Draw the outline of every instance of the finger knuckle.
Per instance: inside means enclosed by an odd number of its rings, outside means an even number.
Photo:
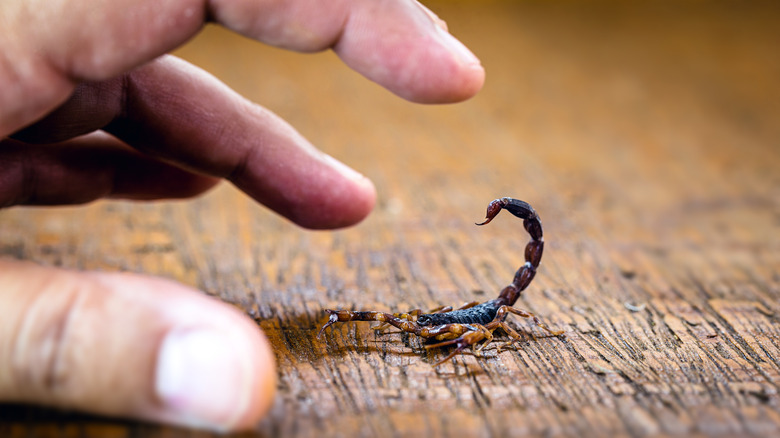
[[[34,297],[27,302],[19,315],[17,334],[14,338],[11,354],[10,368],[13,380],[22,398],[37,399],[43,395],[56,400],[58,394],[66,392],[71,385],[73,368],[71,360],[74,356],[71,329],[77,317],[84,294],[83,290],[60,275],[53,275],[40,281],[40,287],[33,293]]]

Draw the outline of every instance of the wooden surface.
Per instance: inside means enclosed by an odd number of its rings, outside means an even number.
[[[80,208],[0,210],[0,254],[73,268],[138,271],[177,279],[244,308],[272,340],[279,364],[279,394],[270,416],[257,427],[257,436],[426,436],[715,436],[780,434],[780,49],[780,9],[758,3],[679,2],[672,5],[570,4],[441,1],[430,5],[481,58],[488,72],[486,88],[471,102],[449,106],[418,106],[404,102],[345,68],[332,53],[305,55],[280,52],[211,27],[178,54],[211,71],[240,92],[284,116],[317,145],[374,179],[380,196],[376,211],[360,226],[337,232],[309,232],[294,227],[225,185],[195,201],[147,204],[103,202]],[[533,311],[566,336],[552,339],[527,321],[513,317],[510,324],[536,337],[500,353],[488,346],[482,359],[466,353],[438,368],[432,366],[443,353],[425,350],[419,339],[399,334],[375,335],[367,323],[339,325],[320,341],[314,338],[328,308],[403,310],[493,298],[511,279],[528,238],[519,221],[503,215],[487,227],[474,227],[489,200],[507,194],[531,202],[542,217],[547,245],[539,274],[517,306]],[[12,405],[0,405],[0,436],[209,436],[204,433]]]

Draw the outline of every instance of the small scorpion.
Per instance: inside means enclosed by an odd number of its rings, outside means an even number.
[[[485,221],[475,224],[481,226],[490,222],[503,208],[522,220],[524,227],[532,239],[525,248],[525,262],[517,271],[511,284],[505,287],[496,299],[481,303],[475,301],[467,303],[455,310],[450,306],[443,306],[424,313],[419,309],[393,314],[375,311],[325,310],[331,316],[318,335],[318,339],[327,328],[337,322],[360,321],[377,321],[383,323],[375,329],[380,330],[388,326],[393,326],[405,332],[411,333],[436,343],[429,344],[424,347],[428,349],[454,345],[455,349],[447,356],[433,366],[437,366],[449,360],[469,346],[479,356],[483,348],[493,340],[493,332],[499,327],[513,339],[500,347],[499,350],[523,338],[504,321],[510,313],[526,318],[532,318],[534,323],[554,336],[560,336],[564,332],[552,330],[532,313],[512,307],[533,279],[541,260],[544,245],[541,221],[535,210],[526,202],[508,197],[493,200],[488,206]],[[472,346],[485,339],[476,349]]]

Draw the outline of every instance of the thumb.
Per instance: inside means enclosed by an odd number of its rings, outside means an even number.
[[[100,414],[141,419],[222,431],[251,428],[270,407],[275,389],[274,359],[266,339],[251,320],[229,305],[213,300],[193,290],[166,280],[129,274],[75,272],[0,259],[0,309],[4,310],[0,323],[0,400],[32,403],[62,407]]]

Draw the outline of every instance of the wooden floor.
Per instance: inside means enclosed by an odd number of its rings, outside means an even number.
[[[446,106],[420,106],[407,103],[351,72],[332,54],[302,55],[272,49],[211,27],[178,54],[210,71],[242,93],[285,117],[315,144],[369,176],[377,184],[379,199],[375,212],[361,225],[339,232],[305,232],[255,204],[227,184],[194,201],[150,204],[103,202],[80,208],[0,210],[0,254],[75,268],[138,271],[176,279],[244,308],[272,340],[279,364],[279,395],[269,417],[257,426],[257,436],[325,437],[564,436],[780,436],[780,9],[755,2],[598,3],[441,1],[429,4],[482,59],[488,73],[485,89],[468,103]],[[517,306],[534,312],[565,336],[549,337],[530,322],[514,316],[509,322],[529,339],[499,353],[493,343],[479,357],[466,353],[437,368],[432,365],[447,352],[425,350],[421,340],[397,333],[375,334],[367,323],[338,325],[319,341],[315,336],[328,308],[404,310],[494,298],[522,262],[527,236],[519,220],[503,215],[486,227],[476,227],[488,202],[502,195],[528,200],[541,215],[547,244],[539,273]],[[14,437],[205,436],[209,434],[13,405],[0,405],[0,435]]]

